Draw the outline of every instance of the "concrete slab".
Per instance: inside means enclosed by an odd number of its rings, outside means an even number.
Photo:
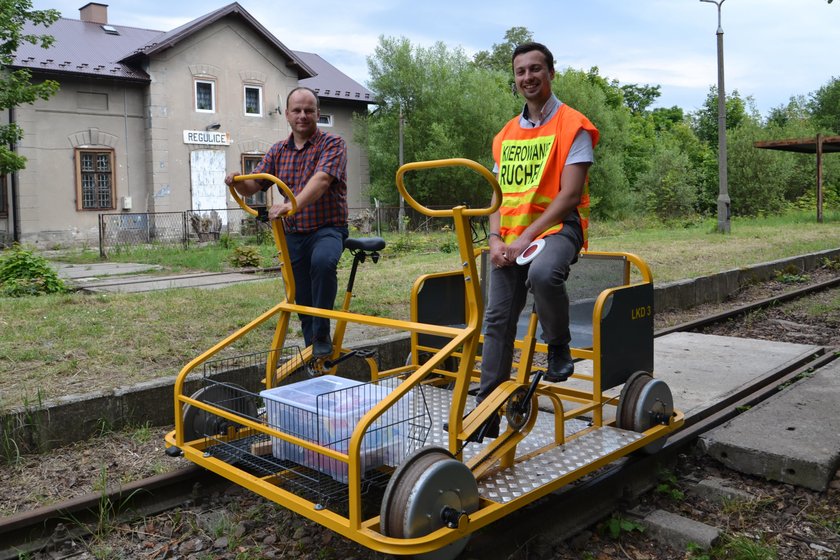
[[[711,549],[719,540],[721,533],[720,529],[662,510],[656,510],[645,516],[642,521],[651,536],[660,542],[678,550],[686,550],[691,543],[705,550]]]
[[[95,284],[79,285],[86,291],[97,293],[135,293],[178,288],[192,288],[213,289],[225,287],[236,283],[276,279],[276,275],[233,273],[202,273],[195,274],[172,276],[150,276],[140,277],[99,279]]]
[[[685,332],[678,332],[654,339],[654,376],[666,382],[671,390],[676,408],[687,414],[704,408],[769,372],[796,362],[818,350],[819,346],[749,339]],[[578,362],[575,369],[581,373],[592,374],[592,362]],[[591,390],[591,385],[584,381],[573,379],[567,383],[570,387]],[[609,395],[619,395],[619,387],[606,392]]]
[[[161,266],[152,264],[124,263],[114,263],[110,262],[81,264],[72,264],[56,262],[49,263],[57,270],[58,274],[61,278],[77,281],[92,279],[98,280],[105,276],[137,274],[161,269]]]
[[[707,453],[734,470],[819,491],[826,491],[840,466],[840,415],[836,412],[840,401],[840,361],[835,361],[816,371],[812,377],[798,381],[772,397],[701,437],[701,442]]]

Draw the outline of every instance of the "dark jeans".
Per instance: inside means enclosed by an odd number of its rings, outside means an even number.
[[[575,262],[581,247],[579,237],[564,230],[559,233],[545,237],[545,249],[529,264],[490,269],[490,284],[484,321],[485,325],[485,336],[482,351],[480,386],[476,401],[480,403],[500,384],[510,378],[518,318],[524,307],[528,290],[533,292],[536,311],[542,328],[544,341],[551,346],[569,344],[571,337],[569,329],[569,300],[565,285],[571,264]]]
[[[296,304],[325,309],[333,309],[337,292],[337,266],[343,250],[345,240],[348,236],[348,229],[344,227],[323,227],[311,233],[287,233],[286,237],[296,288]],[[299,314],[306,347],[311,345],[314,339],[330,339],[330,324],[329,319]]]

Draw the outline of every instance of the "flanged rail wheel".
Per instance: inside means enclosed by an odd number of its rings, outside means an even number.
[[[457,460],[445,449],[438,447],[424,447],[411,454],[394,472],[385,491],[380,512],[380,531],[387,536],[398,538],[414,538],[426,535],[446,525],[457,526],[459,516],[477,511],[479,504],[478,486],[474,476],[467,466]],[[413,556],[417,559],[428,560],[450,560],[456,558],[465,548],[469,540],[468,536],[432,552]]]
[[[198,401],[216,406],[230,412],[253,419],[257,417],[257,405],[255,399],[241,386],[230,383],[221,383],[206,386],[197,391],[190,397]],[[232,426],[240,426],[224,418],[188,404],[183,407],[183,426],[185,442],[212,435],[224,434]]]
[[[659,379],[655,379],[649,373],[641,371],[633,374],[622,389],[616,415],[616,423],[617,427],[641,433],[658,424],[666,424],[673,415],[674,410],[672,394],[667,384]],[[664,445],[667,438],[662,437],[642,448],[643,453],[652,454],[658,452]]]

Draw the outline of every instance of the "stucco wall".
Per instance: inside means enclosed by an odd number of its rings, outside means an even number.
[[[288,92],[298,85],[298,74],[283,53],[240,18],[228,17],[197,31],[170,48],[152,55],[144,64],[151,83],[131,84],[105,80],[59,79],[62,89],[54,98],[17,110],[17,119],[26,132],[19,151],[30,160],[26,170],[19,174],[21,229],[23,241],[41,245],[98,244],[98,211],[77,211],[74,147],[103,146],[115,149],[115,212],[122,212],[122,197],[131,197],[131,212],[180,212],[193,209],[190,154],[194,150],[214,150],[223,154],[226,171],[240,171],[242,154],[260,154],[291,132],[282,112]],[[352,138],[352,111],[364,110],[366,105],[322,100],[322,111],[333,115],[335,125],[325,129],[341,135],[348,141],[348,173],[349,203],[352,208],[367,206],[368,169],[366,152]],[[217,132],[229,134],[230,145],[185,144],[184,131],[202,131],[217,122]],[[215,111],[211,113],[195,111],[195,79],[214,81]],[[262,86],[262,113],[259,117],[244,113],[244,85]],[[226,206],[237,206],[230,196],[226,195]]]
[[[96,243],[98,236],[98,211],[77,210],[75,149],[85,147],[105,147],[114,149],[115,205],[119,208],[122,197],[143,198],[146,192],[143,176],[143,90],[139,86],[98,80],[62,79],[59,93],[50,100],[16,108],[16,122],[25,130],[17,151],[27,159],[26,168],[18,173],[21,239],[26,242],[54,245],[73,243]]]

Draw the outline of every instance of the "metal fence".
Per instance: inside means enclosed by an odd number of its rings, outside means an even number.
[[[216,242],[224,235],[235,237],[255,237],[260,240],[267,240],[271,238],[269,226],[239,208],[177,212],[137,213],[112,213],[99,215],[99,250],[103,259],[111,251],[118,251],[137,246],[173,245],[179,244],[186,248],[192,244]],[[381,235],[385,232],[398,232],[402,221],[405,232],[429,232],[450,229],[454,226],[452,220],[447,218],[430,218],[406,206],[400,219],[400,207],[381,206],[377,208],[349,208],[349,225],[361,235]],[[432,210],[450,208],[432,206]]]

